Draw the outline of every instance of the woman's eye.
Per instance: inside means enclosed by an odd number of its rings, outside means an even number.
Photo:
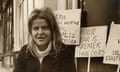
[[[46,30],[50,28],[48,26],[44,26],[43,25],[42,29]]]
[[[37,30],[39,29],[39,27],[35,27],[32,29]]]

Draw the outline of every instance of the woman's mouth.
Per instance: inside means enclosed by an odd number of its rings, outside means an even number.
[[[44,38],[46,37],[37,37],[37,39],[42,40],[46,39]]]

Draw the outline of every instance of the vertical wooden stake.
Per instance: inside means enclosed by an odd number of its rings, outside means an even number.
[[[118,65],[117,72],[119,72],[120,70],[120,65]]]
[[[90,56],[89,54],[88,60],[87,71],[88,72],[90,72]]]

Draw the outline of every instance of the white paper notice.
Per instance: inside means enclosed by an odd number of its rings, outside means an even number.
[[[87,27],[81,28],[81,40],[80,45],[76,47],[75,53],[75,57],[102,57],[104,54],[104,50],[106,46],[105,47],[106,43],[107,30],[107,26],[98,26],[94,27]]]
[[[104,62],[103,60],[104,63],[113,64],[120,64],[120,24],[111,24],[110,32],[108,40],[107,46],[104,57]]]
[[[56,18],[57,18],[61,33],[64,45],[65,44],[74,45],[78,45],[80,42],[80,30],[81,16],[81,10],[79,9],[74,9],[72,10],[59,10],[55,11]]]

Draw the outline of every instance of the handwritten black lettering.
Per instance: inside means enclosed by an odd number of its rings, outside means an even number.
[[[60,20],[66,19],[66,16],[61,14],[56,14],[56,18]]]
[[[106,55],[105,60],[114,61],[120,61],[120,56],[107,56]]]

